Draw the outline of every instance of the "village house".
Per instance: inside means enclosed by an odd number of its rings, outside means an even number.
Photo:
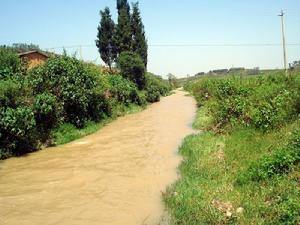
[[[50,56],[41,51],[37,50],[33,50],[31,51],[23,52],[18,54],[21,60],[23,60],[27,62],[28,64],[28,69],[30,69],[44,63],[49,57]]]

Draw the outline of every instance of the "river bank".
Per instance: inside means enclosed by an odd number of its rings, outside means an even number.
[[[127,225],[138,224],[157,224],[160,220],[164,210],[161,194],[165,190],[166,186],[174,182],[177,177],[176,169],[180,161],[177,151],[182,139],[192,131],[191,126],[194,117],[195,107],[195,100],[191,97],[185,96],[185,92],[177,91],[173,95],[163,98],[157,103],[152,104],[143,111],[119,118],[93,134],[71,143],[30,154],[26,157],[12,158],[1,162],[0,179],[0,216],[2,224],[43,224],[47,225],[58,223],[67,225],[86,224]]]
[[[200,79],[190,84],[190,90],[198,101],[199,108],[194,123],[194,128],[203,131],[198,134],[186,137],[179,151],[183,157],[183,161],[179,167],[180,179],[172,185],[164,195],[164,200],[172,216],[171,225],[217,224],[299,224],[300,218],[300,206],[299,171],[300,147],[299,90],[299,75],[295,75],[291,80],[279,74],[272,74],[259,77],[236,77]]]

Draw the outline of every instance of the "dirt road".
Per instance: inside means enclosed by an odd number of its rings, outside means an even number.
[[[164,98],[158,103],[153,104],[143,111],[120,118],[94,134],[65,145],[40,151],[21,158],[13,158],[0,162],[0,224],[5,225],[119,225],[150,225],[158,223],[163,212],[163,205],[160,193],[177,178],[176,169],[180,159],[177,153],[177,149],[184,137],[192,132],[191,125],[196,108],[194,100],[181,91],[176,91],[176,94]]]

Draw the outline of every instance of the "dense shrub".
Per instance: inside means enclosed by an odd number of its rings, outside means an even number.
[[[151,103],[160,101],[160,94],[158,89],[156,88],[158,87],[152,86],[151,86],[147,88],[146,100],[149,102],[151,102]]]
[[[290,80],[281,74],[273,74],[269,76],[244,78],[238,77],[204,79],[200,79],[195,82],[191,82],[186,85],[186,89],[190,90],[196,97],[197,102],[200,106],[210,99],[210,112],[214,119],[216,124],[221,124],[225,125],[232,122],[237,122],[249,126],[253,126],[259,129],[266,131],[292,119],[299,113],[299,88],[295,84],[298,76],[294,77]]]
[[[36,124],[34,117],[34,111],[29,107],[17,107],[16,109],[10,108],[0,108],[0,141],[1,139],[0,147],[1,145],[0,158],[2,159],[7,157],[11,155],[20,155],[32,150],[36,147],[36,132],[35,128]]]
[[[95,127],[95,122],[98,122],[108,117],[118,115],[128,107],[132,107],[132,104],[145,105],[147,100],[151,102],[159,100],[160,95],[165,95],[169,90],[164,81],[152,75],[147,79],[147,89],[141,90],[137,88],[145,88],[146,82],[144,67],[140,67],[139,63],[140,59],[130,54],[131,59],[128,64],[121,60],[123,67],[124,75],[112,74],[103,74],[99,66],[89,63],[85,63],[67,55],[51,57],[46,63],[28,71],[24,68],[16,54],[10,50],[4,49],[0,53],[6,56],[0,59],[0,63],[3,75],[0,79],[0,159],[15,155],[21,155],[25,153],[36,149],[42,144],[54,143],[50,140],[55,137],[55,131],[65,124],[78,128],[84,128],[87,122]]]
[[[112,96],[113,97],[119,102],[126,104],[124,105],[129,105],[130,103],[143,104],[145,103],[144,99],[142,99],[144,95],[139,94],[139,92],[134,84],[120,75],[109,75],[108,77],[111,87],[110,92]]]
[[[98,86],[93,89],[91,95],[89,96],[88,111],[87,111],[90,120],[98,122],[102,119],[103,119],[112,115],[112,107],[113,109],[112,101],[105,93],[103,89],[99,86]]]
[[[64,120],[73,124],[78,127],[83,127],[88,117],[88,111],[89,101],[91,98],[92,92],[95,87],[95,80],[93,76],[88,73],[83,63],[76,59],[65,56],[60,57],[55,57],[48,60],[47,63],[31,71],[30,78],[29,78],[33,88],[34,93],[37,94],[47,92],[53,94],[62,105]]]
[[[21,104],[25,99],[26,96],[25,91],[22,86],[22,84],[17,81],[13,79],[3,79],[1,80],[0,81],[0,107],[10,107],[14,108]]]
[[[135,83],[140,90],[144,89],[145,85],[146,85],[145,70],[145,66],[142,59],[138,54],[131,52],[122,52],[119,57],[118,60],[118,67],[120,70],[123,77],[130,80]]]
[[[0,79],[6,78],[11,76],[20,71],[21,69],[21,62],[16,52],[13,50],[9,48],[4,47],[0,47]]]
[[[150,73],[147,73],[146,76],[146,84],[145,88],[146,92],[146,98],[148,102],[156,102],[160,100],[160,96],[165,96],[170,92],[171,88],[168,82],[163,80],[162,78],[154,75]]]
[[[52,94],[46,93],[46,92],[36,96],[34,102],[33,106],[37,128],[39,131],[44,142],[48,139],[50,131],[56,126],[59,120],[59,116],[58,114],[60,110],[59,111],[59,106],[58,106],[56,97]]]
[[[30,90],[26,86],[24,81],[16,79],[15,75],[0,80],[0,158],[2,159],[12,155],[20,155],[28,151],[28,149],[32,149],[36,148],[37,141],[36,134],[35,130],[36,124],[34,117],[34,113],[31,107],[32,102],[32,98],[30,95]]]

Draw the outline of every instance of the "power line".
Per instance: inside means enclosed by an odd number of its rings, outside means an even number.
[[[251,47],[262,46],[262,47],[267,46],[280,46],[283,44],[271,43],[264,43],[260,44],[250,43],[243,43],[239,44],[153,44],[148,46],[157,47],[249,47],[247,46]],[[300,43],[290,43],[288,44],[285,45],[294,46],[300,46]]]
[[[238,44],[222,43],[203,44],[191,43],[186,43],[170,44],[164,43],[162,44],[150,44],[147,46],[154,47],[255,47],[282,46],[282,44],[280,43],[242,43]],[[62,49],[66,48],[67,49],[74,48],[81,49],[79,48],[84,48],[97,47],[94,45],[73,45],[69,46],[63,46],[49,47],[45,49]],[[287,43],[286,46],[300,46],[300,43]]]

